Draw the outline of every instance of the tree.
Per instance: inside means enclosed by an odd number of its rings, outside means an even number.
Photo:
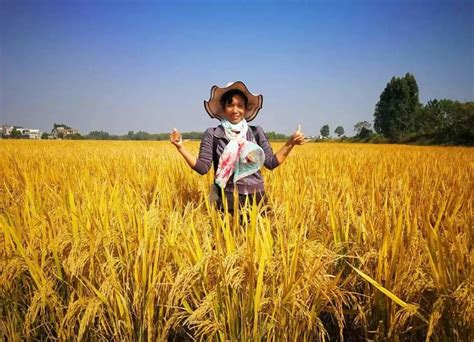
[[[329,125],[325,124],[327,125],[322,126],[320,130],[321,135],[326,138],[329,137],[330,130],[329,129]]]
[[[64,138],[66,139],[73,140],[83,140],[84,138],[81,134],[77,133],[73,133],[75,134],[68,135]]]
[[[436,99],[430,101],[418,112],[417,125],[417,131],[422,134],[436,134],[441,131],[446,127],[448,122],[446,113],[441,102]]]
[[[286,140],[288,138],[285,134],[279,133],[272,131],[268,131],[270,132],[265,132],[266,135],[269,140]]]
[[[380,99],[376,105],[374,116],[374,127],[376,131],[393,140],[398,140],[408,134],[416,131],[416,116],[421,106],[419,102],[419,90],[415,78],[412,74],[408,73],[402,78],[393,77],[380,95]]]
[[[337,137],[341,137],[345,132],[343,127],[342,126],[338,126],[335,130],[335,133],[339,136]]]
[[[452,109],[447,113],[449,122],[449,125],[446,130],[451,137],[451,141],[457,144],[461,144],[474,145],[474,102],[461,103],[457,101],[451,101]]]
[[[53,130],[59,127],[65,127],[63,128],[68,129],[72,128],[64,124],[60,124],[54,123],[53,126]]]
[[[10,135],[11,138],[16,139],[20,139],[22,135],[21,131],[19,130],[15,127],[14,127],[11,132]]]
[[[447,99],[440,100],[434,99],[429,101],[419,112],[417,119],[417,133],[430,137],[439,143],[448,143],[474,145],[474,102],[469,102],[463,103]]]
[[[132,140],[140,140],[138,141],[146,140],[150,140],[150,134],[144,131],[139,131],[135,133],[134,134]]]
[[[43,132],[41,136],[41,139],[48,139],[49,138],[49,134],[45,132]]]
[[[104,131],[92,131],[87,135],[84,137],[88,139],[101,140],[108,140],[111,138],[109,133]]]
[[[194,131],[190,132],[183,132],[182,134],[182,138],[185,139],[199,140],[201,139],[203,134],[202,132],[197,132]],[[165,140],[169,139],[169,134],[165,134],[165,138],[160,140]]]
[[[359,133],[358,132],[357,138],[362,139],[366,139],[370,137],[373,133],[373,131],[372,130],[365,127],[362,127],[362,128]]]
[[[368,130],[371,128],[371,124],[367,121],[360,121],[354,125],[354,131],[355,131],[357,136],[359,136],[363,128],[364,129]]]

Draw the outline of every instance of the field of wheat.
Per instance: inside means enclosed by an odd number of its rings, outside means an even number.
[[[8,341],[41,339],[110,341],[235,340],[311,341],[324,340],[407,340],[464,341],[473,327],[472,247],[474,151],[468,148],[312,143],[296,148],[285,163],[273,171],[264,171],[269,209],[251,206],[238,217],[223,216],[208,203],[208,191],[213,175],[200,176],[189,168],[169,142],[18,141],[0,140],[0,336]],[[189,149],[197,153],[198,142],[186,142]]]

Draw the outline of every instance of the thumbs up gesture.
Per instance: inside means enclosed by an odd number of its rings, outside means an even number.
[[[301,126],[299,123],[296,130],[290,138],[289,141],[291,145],[300,145],[304,144],[305,140],[304,132],[303,134],[301,131]]]
[[[174,127],[170,134],[170,142],[178,148],[178,149],[182,147],[183,143],[182,142],[182,137],[180,132],[175,128]]]

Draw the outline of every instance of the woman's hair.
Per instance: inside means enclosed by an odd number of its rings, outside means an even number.
[[[232,103],[233,97],[235,95],[239,95],[244,99],[245,107],[246,108],[247,108],[248,100],[247,96],[241,91],[237,89],[231,89],[222,95],[220,102],[223,108],[225,108],[225,105],[228,104]]]

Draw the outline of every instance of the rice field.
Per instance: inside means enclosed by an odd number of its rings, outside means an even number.
[[[231,341],[320,341],[326,340],[421,341],[467,341],[474,322],[472,252],[474,152],[471,148],[311,143],[295,148],[285,163],[274,171],[264,171],[269,209],[251,206],[239,217],[219,214],[209,203],[207,197],[213,173],[201,177],[189,168],[169,142],[20,141],[0,140],[0,336],[4,340],[164,341],[200,340]],[[197,153],[199,142],[186,142],[186,146]]]

